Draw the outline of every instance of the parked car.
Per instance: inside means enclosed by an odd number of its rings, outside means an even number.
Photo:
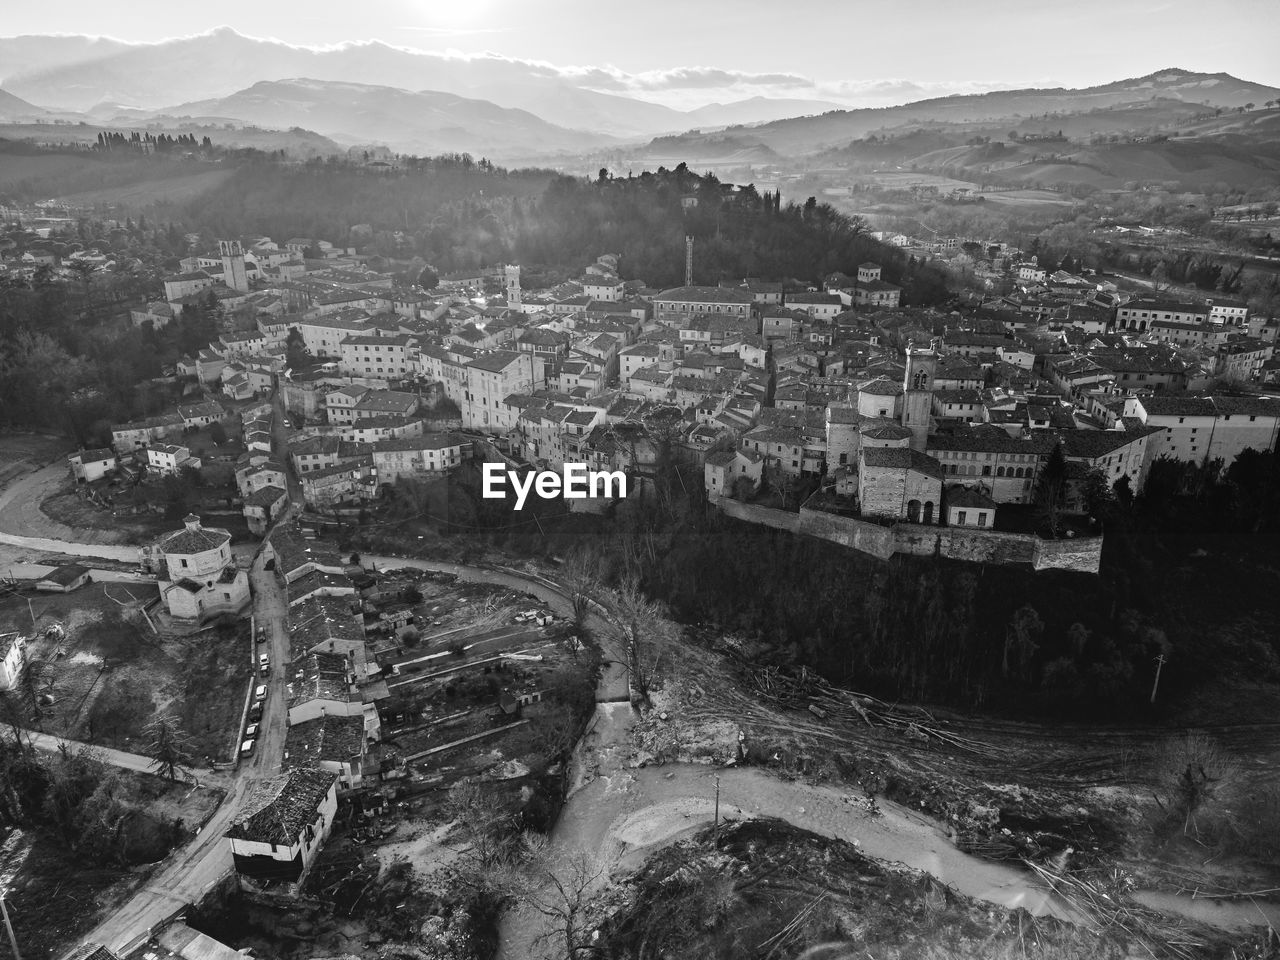
[[[260,625],[257,630],[256,639],[257,643],[264,643],[268,638],[266,625]]]
[[[248,716],[249,720],[256,723],[261,721],[263,712],[263,701],[255,701],[251,707]]]
[[[266,699],[268,690],[267,686],[264,683],[256,687],[254,695],[256,701],[260,703]]]
[[[240,757],[246,757],[251,756],[254,750],[256,740],[252,739],[247,739],[242,742],[240,750]]]
[[[256,738],[259,728],[259,724],[255,722],[247,725],[244,735],[246,739],[251,739]]]
[[[264,669],[269,666],[269,657],[267,653],[263,653],[259,655],[259,667]]]

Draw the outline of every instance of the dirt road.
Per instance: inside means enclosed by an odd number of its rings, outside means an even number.
[[[52,519],[41,510],[41,503],[65,484],[68,474],[65,462],[54,462],[10,481],[0,495],[0,533],[27,538],[105,545],[121,545],[127,536],[117,531],[68,527]],[[131,547],[131,559],[137,559],[137,547]]]

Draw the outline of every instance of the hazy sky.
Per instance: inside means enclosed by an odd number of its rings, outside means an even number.
[[[147,42],[203,32],[225,24],[244,34],[309,46],[377,39],[399,46],[546,61],[562,67],[613,67],[617,90],[675,105],[753,94],[846,100],[873,98],[896,102],[925,96],[1017,85],[1081,86],[1141,75],[1169,66],[1235,75],[1280,87],[1280,0],[1028,0],[997,6],[941,0],[818,0],[645,0],[605,3],[595,0],[371,0],[361,3],[308,0],[304,3],[221,0],[215,3],[78,0],[41,4],[3,0],[2,34],[81,33]]]

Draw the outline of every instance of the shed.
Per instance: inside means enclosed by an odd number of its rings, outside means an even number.
[[[89,568],[76,564],[66,564],[56,568],[35,583],[38,591],[51,592],[69,593],[90,582],[91,577]]]

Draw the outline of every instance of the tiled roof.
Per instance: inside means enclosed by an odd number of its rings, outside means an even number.
[[[654,301],[726,304],[749,304],[754,302],[753,296],[745,291],[729,288],[693,285],[678,287],[665,290],[655,296]]]
[[[963,486],[958,484],[948,488],[946,494],[946,503],[948,507],[978,508],[993,509],[998,505],[993,500],[980,490],[976,488]]]
[[[861,450],[861,458],[866,467],[909,469],[940,479],[943,475],[942,465],[933,457],[907,447],[873,447],[863,446]]]
[[[284,769],[309,768],[323,761],[346,763],[363,756],[365,743],[363,716],[325,716],[291,725],[288,729],[285,744],[286,758],[283,763]]]
[[[336,775],[315,769],[296,769],[270,778],[250,780],[241,803],[225,835],[229,838],[278,845],[290,845],[296,843],[304,827],[315,822],[321,804],[337,779]]]
[[[183,529],[167,536],[159,544],[161,551],[165,554],[189,555],[217,549],[231,540],[231,534],[227,530],[219,528],[202,528],[192,529]]]
[[[901,384],[886,378],[877,378],[860,384],[857,392],[875,396],[901,396],[904,391]]]
[[[68,586],[89,572],[89,568],[76,564],[66,564],[58,567],[40,579],[40,582],[51,582],[63,586]]]
[[[511,363],[520,359],[521,354],[515,351],[494,351],[471,360],[468,367],[489,372],[500,372],[508,367]]]

